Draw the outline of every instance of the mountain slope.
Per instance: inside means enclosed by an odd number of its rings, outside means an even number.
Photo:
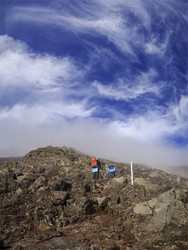
[[[47,147],[31,151],[19,161],[12,160],[4,163],[0,168],[0,212],[1,216],[0,225],[1,244],[12,249],[68,249],[183,249],[187,249],[188,229],[188,179],[168,174],[160,170],[147,168],[146,166],[134,165],[134,186],[130,182],[130,166],[122,163],[116,163],[103,159],[101,177],[97,184],[98,188],[94,188],[90,163],[90,156],[76,152],[73,148]],[[104,177],[107,167],[113,163],[117,169],[117,178]]]

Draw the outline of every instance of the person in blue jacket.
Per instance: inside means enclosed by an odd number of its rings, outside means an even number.
[[[106,173],[105,172],[105,177],[108,173],[109,171],[111,178],[115,177],[116,173],[115,172],[117,171],[115,167],[116,166],[110,165]]]

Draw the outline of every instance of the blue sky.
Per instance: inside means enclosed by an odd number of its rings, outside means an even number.
[[[188,4],[186,0],[107,0],[103,1],[95,0],[0,0],[0,150],[0,156],[22,155],[33,149],[48,145],[73,147],[83,152],[125,162],[130,161],[149,164],[153,166],[162,165],[188,165],[188,73],[188,20],[187,16]]]

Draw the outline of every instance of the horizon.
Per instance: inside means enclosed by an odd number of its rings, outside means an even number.
[[[143,163],[138,163],[132,162],[133,166],[133,171],[134,173],[134,168],[138,166],[142,166],[144,167],[153,169],[155,172],[155,169],[160,171],[161,170],[167,173],[185,178],[188,178],[188,165],[180,166],[181,165],[175,166],[170,165],[172,166],[162,165],[150,165]],[[59,146],[47,145],[47,146],[40,148],[33,149],[24,155],[20,156],[13,156],[1,157],[0,155],[0,165],[2,164],[1,161],[1,160],[5,160],[11,159],[15,160],[17,158],[21,158],[22,160],[25,156],[25,155],[29,153],[36,150],[48,147],[51,147],[56,148],[54,147],[64,148],[62,147],[70,148],[66,146]],[[114,163],[115,164],[120,164],[131,165],[131,162],[127,162],[119,161],[118,160],[114,161],[114,159],[102,158],[101,157],[101,161],[105,160],[106,161],[110,161]],[[86,154],[86,153],[79,150],[80,149],[73,148],[72,149],[81,154]],[[89,155],[87,154],[88,157],[93,157],[97,155]]]
[[[150,165],[143,162],[132,162],[132,159],[130,162],[126,161],[128,162],[117,160],[119,159],[115,160],[114,158],[104,158],[101,154],[100,158],[98,155],[92,153],[92,154],[87,153],[83,151],[80,151],[80,149],[71,147],[67,147],[66,145],[58,146],[50,145],[46,145],[46,146],[35,148],[34,148],[22,155],[2,156],[0,156],[0,159],[18,158],[24,158],[25,156],[33,151],[40,149],[46,148],[48,147],[57,148],[55,147],[62,148],[66,147],[64,148],[72,149],[81,154],[85,154],[89,157],[98,157],[102,160],[112,161],[113,162],[117,163],[130,164],[131,162],[136,165],[142,165],[151,168],[156,168],[160,170],[163,170],[173,168],[188,168],[188,165]]]
[[[170,0],[165,1],[159,0],[107,0],[103,2],[96,0],[85,1],[35,0],[30,1],[16,0],[0,0],[0,138],[1,142],[0,153],[1,157],[24,155],[34,149],[51,145],[71,147],[88,154],[120,161],[140,163],[153,166],[161,165],[166,166],[188,166],[188,161],[188,38],[188,20],[186,10],[188,3],[184,0]]]

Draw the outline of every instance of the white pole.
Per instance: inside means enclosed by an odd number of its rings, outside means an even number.
[[[131,163],[131,183],[133,186],[133,169],[132,160]]]

